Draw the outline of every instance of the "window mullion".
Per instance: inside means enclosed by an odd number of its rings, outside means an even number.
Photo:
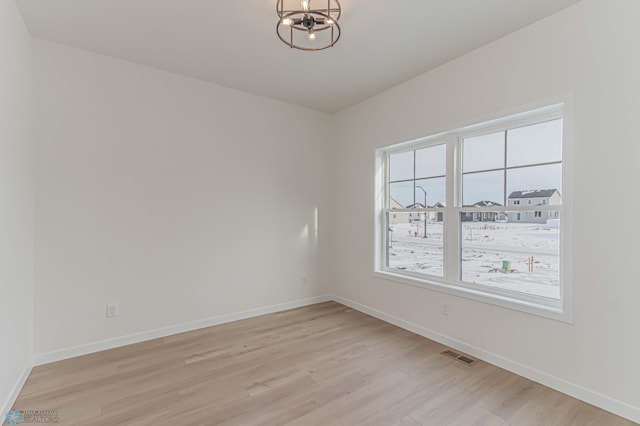
[[[416,204],[416,195],[415,197],[416,191],[416,150],[414,150],[413,153],[413,182],[412,180],[413,186],[413,190],[412,188],[413,194],[413,205],[415,208]],[[426,206],[427,205],[423,206],[426,207]]]
[[[458,267],[460,255],[459,240],[459,227],[456,208],[460,205],[460,191],[461,178],[459,162],[461,158],[459,150],[459,142],[457,136],[452,135],[447,139],[446,164],[447,175],[446,184],[446,204],[444,216],[444,234],[443,238],[444,248],[444,266],[443,270],[445,279],[452,281],[458,280]]]
[[[507,200],[508,202],[507,193],[507,160],[508,156],[507,147],[507,132],[505,129],[504,134],[504,170],[503,191],[503,206],[507,206]]]

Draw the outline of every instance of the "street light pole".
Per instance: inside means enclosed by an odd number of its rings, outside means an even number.
[[[425,210],[424,215],[424,237],[422,238],[427,238],[427,213]],[[426,210],[427,206],[427,193],[425,189],[421,186],[416,186],[416,188],[418,188],[422,190],[424,194],[424,207]]]

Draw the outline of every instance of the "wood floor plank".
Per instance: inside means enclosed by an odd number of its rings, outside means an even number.
[[[17,410],[58,410],[61,425],[303,425],[555,425],[597,425],[628,426],[634,423],[481,361],[471,367],[441,354],[444,346],[334,302],[315,305],[166,337],[45,365],[34,368],[14,406]]]

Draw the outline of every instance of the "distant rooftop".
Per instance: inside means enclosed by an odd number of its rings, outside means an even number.
[[[556,192],[558,192],[557,189],[546,189],[542,190],[535,190],[515,191],[511,193],[508,197],[509,199],[532,198],[548,198],[552,196]]]
[[[425,208],[424,204],[419,202],[405,206],[403,205],[398,201],[392,197],[390,197],[390,201],[391,209],[420,209]],[[446,206],[440,202],[436,202],[434,205],[430,206],[426,206],[426,208],[442,208]]]
[[[425,208],[425,205],[421,203],[417,202],[419,203],[416,203],[406,206],[406,208],[411,209]]]
[[[492,201],[487,200],[483,201],[479,201],[471,205],[466,205],[462,207],[485,207],[502,206],[502,204]]]

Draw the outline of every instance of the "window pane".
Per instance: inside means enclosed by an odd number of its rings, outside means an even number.
[[[387,238],[386,263],[387,267],[401,271],[408,271],[421,274],[443,277],[443,248],[443,212],[417,212],[413,213],[395,212],[387,212]]]
[[[446,145],[441,145],[425,148],[415,151],[416,159],[416,178],[424,178],[428,177],[441,176],[445,175],[446,161]]]
[[[490,134],[476,137],[466,138],[463,141],[463,172],[479,171],[484,170],[500,168],[504,167],[504,132]]]
[[[390,183],[389,185],[390,193],[389,208],[393,209],[397,209],[408,208],[414,204],[414,181],[406,182]]]
[[[489,172],[476,173],[463,175],[463,206],[471,206],[484,201],[489,201],[496,204],[503,205],[504,201],[504,171],[493,171]]]
[[[507,133],[507,167],[541,163],[561,161],[562,157],[562,119],[550,121],[509,130]]]
[[[425,191],[426,193],[426,207],[435,207],[437,208],[445,206],[445,178],[433,178],[429,179],[416,180],[415,195],[415,202],[421,206],[424,206],[425,202]]]
[[[390,181],[413,179],[414,167],[414,151],[412,151],[389,155],[389,165]]]
[[[474,212],[471,218],[461,214],[461,277],[464,282],[493,287],[555,299],[560,299],[559,232],[560,220],[558,211],[548,211],[532,212]],[[518,214],[524,219],[517,222],[512,221]]]
[[[508,205],[512,205],[516,204],[523,205],[561,204],[562,164],[551,164],[553,165],[537,166],[511,169],[507,171],[507,183]],[[515,203],[516,199],[521,202]]]

